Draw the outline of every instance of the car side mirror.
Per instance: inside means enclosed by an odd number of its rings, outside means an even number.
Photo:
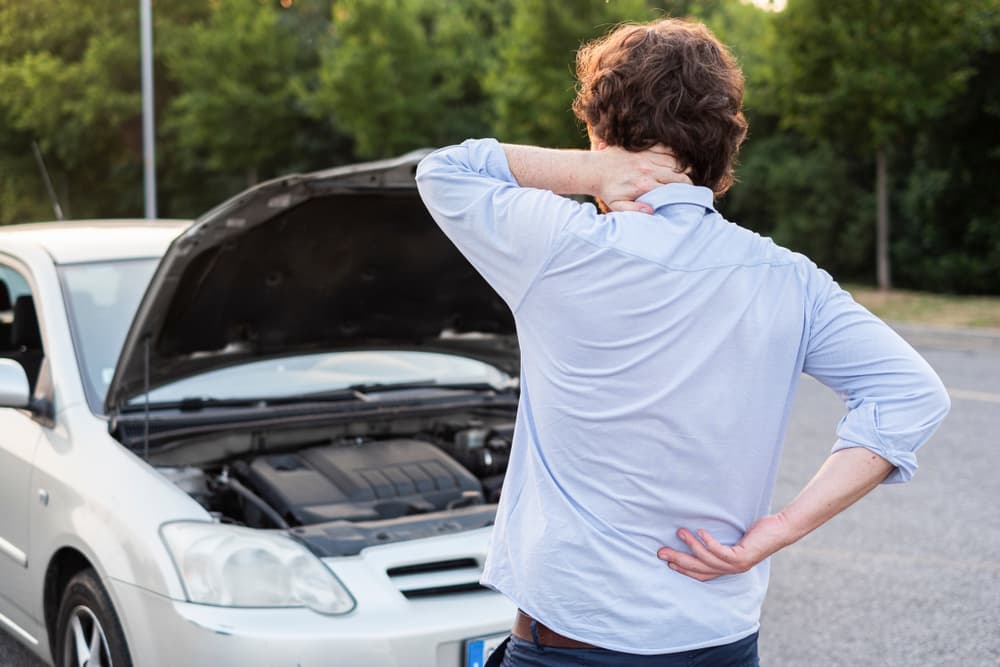
[[[23,368],[18,362],[8,359],[0,359],[0,407],[24,409],[29,408],[31,401],[30,388],[26,373]]]

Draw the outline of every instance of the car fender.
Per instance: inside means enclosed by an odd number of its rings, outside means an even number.
[[[77,405],[60,412],[55,428],[47,429],[37,450],[32,485],[45,502],[32,503],[31,558],[40,567],[32,568],[40,591],[49,562],[60,549],[71,546],[85,556],[104,580],[115,579],[175,599],[184,599],[184,592],[172,560],[160,536],[159,528],[163,523],[180,520],[210,521],[211,517],[197,502],[162,476],[151,466],[108,435],[105,421],[93,415],[85,405]]]

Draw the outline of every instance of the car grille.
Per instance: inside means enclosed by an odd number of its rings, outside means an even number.
[[[391,567],[386,570],[387,575],[405,597],[409,599],[422,598],[485,590],[478,582],[482,569],[475,558],[457,558]]]

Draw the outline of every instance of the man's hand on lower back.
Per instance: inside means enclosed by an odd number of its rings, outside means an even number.
[[[678,169],[678,162],[666,147],[658,146],[639,152],[631,152],[618,147],[610,147],[595,151],[558,149],[502,144],[512,174],[520,186],[544,189],[565,195],[580,194],[595,196],[604,202],[613,211],[636,211],[653,212],[648,205],[635,202],[638,197],[661,185],[671,183],[691,183],[689,176]]]
[[[836,515],[878,486],[894,468],[892,463],[865,448],[853,447],[839,450],[830,455],[813,478],[790,504],[777,514],[762,517],[752,524],[736,545],[725,546],[716,541],[707,531],[699,530],[697,536],[683,528],[677,533],[692,553],[687,553],[666,547],[660,548],[656,554],[677,572],[701,581],[707,581],[720,576],[745,572],[782,548],[793,543]]]
[[[677,534],[690,550],[690,554],[665,547],[658,550],[658,557],[666,561],[671,569],[700,581],[707,581],[724,575],[744,573],[780,549],[794,541],[783,517],[779,514],[762,517],[753,523],[737,544],[732,546],[721,545],[708,531],[699,530],[697,536],[686,529],[679,530]]]

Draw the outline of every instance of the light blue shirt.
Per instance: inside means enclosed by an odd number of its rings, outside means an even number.
[[[516,321],[522,360],[520,403],[512,452],[482,582],[510,597],[522,609],[563,635],[619,651],[654,654],[726,644],[756,631],[770,568],[766,561],[748,572],[701,583],[668,569],[655,555],[661,545],[687,550],[675,535],[678,528],[708,529],[724,544],[735,544],[755,519],[768,513],[785,430],[800,373],[808,373],[843,396],[847,407],[833,450],[864,446],[897,466],[887,481],[908,481],[917,466],[915,455],[946,414],[950,402],[940,380],[918,353],[806,258],[725,220],[714,208],[710,189],[679,184],[661,186],[640,198],[655,208],[655,215],[634,212],[600,215],[595,208],[542,190],[519,187],[496,140],[472,140],[431,154],[419,165],[417,180],[424,202],[443,231],[510,306]]]

